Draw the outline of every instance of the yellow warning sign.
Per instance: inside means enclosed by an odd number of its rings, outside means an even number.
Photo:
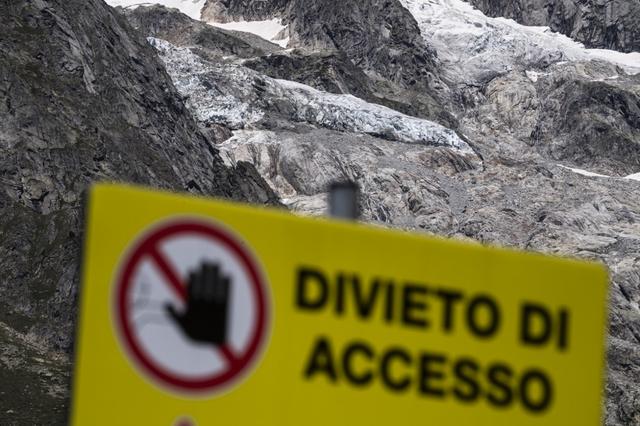
[[[441,425],[601,425],[607,285],[607,273],[601,265],[498,249],[358,225],[298,217],[284,212],[113,185],[94,186],[89,201],[72,416],[73,425],[201,425],[224,424],[279,426],[378,425],[423,422]]]

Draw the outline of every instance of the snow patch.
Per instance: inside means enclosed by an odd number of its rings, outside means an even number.
[[[549,75],[547,73],[543,73],[531,70],[528,70],[525,72],[527,77],[534,83],[538,81],[540,77],[547,75]]]
[[[625,177],[625,179],[629,180],[633,180],[640,181],[640,173],[635,173],[637,174],[628,175],[630,176]]]
[[[603,178],[616,179],[629,180],[640,181],[640,173],[633,174],[622,178],[614,177],[593,172],[582,169],[577,168],[573,168],[559,164],[557,165],[560,167],[572,171],[572,172],[583,176],[590,177]]]
[[[274,19],[262,21],[242,21],[223,23],[219,23],[211,21],[207,22],[208,24],[222,29],[246,32],[256,35],[266,40],[279,45],[284,48],[288,46],[289,38],[283,38],[284,31],[287,27],[282,25],[282,20],[275,18]]]
[[[159,0],[152,2],[141,2],[134,0],[105,0],[108,5],[115,7],[121,7],[134,9],[140,6],[162,5],[166,7],[178,9],[183,13],[196,20],[200,20],[201,16],[201,12],[206,0]]]
[[[559,164],[558,166],[565,169],[572,171],[572,172],[583,176],[592,177],[611,178],[611,176],[601,174],[577,168],[573,168],[562,165]]]

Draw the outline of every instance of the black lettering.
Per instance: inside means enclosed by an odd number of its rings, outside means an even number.
[[[523,375],[520,382],[519,391],[523,405],[530,411],[538,413],[546,410],[552,402],[553,392],[550,380],[544,372],[537,370],[530,370]],[[534,401],[532,387],[536,382],[540,386],[538,399]]]
[[[345,307],[345,284],[346,278],[344,274],[338,274],[336,285],[336,296],[335,311],[338,316],[344,313]]]
[[[511,404],[513,400],[513,393],[509,382],[510,382],[514,372],[506,365],[502,364],[495,364],[490,367],[488,371],[488,376],[489,382],[494,386],[487,392],[487,399],[496,406],[501,407],[505,407]]]
[[[385,319],[387,323],[391,323],[395,317],[395,287],[393,282],[389,281],[386,286],[386,300]]]
[[[354,297],[357,311],[360,317],[364,319],[369,318],[376,302],[380,287],[379,281],[374,281],[371,286],[369,292],[365,295],[363,290],[363,286],[359,280],[358,276],[354,275],[352,281],[354,288]]]
[[[296,299],[296,303],[299,308],[310,310],[319,310],[326,304],[329,298],[329,287],[327,279],[322,272],[314,269],[304,267],[299,269],[298,273]],[[310,287],[314,282],[318,290],[317,295],[314,299],[312,295]]]
[[[559,317],[559,331],[558,346],[561,351],[568,349],[569,344],[568,339],[569,341],[568,331],[569,333],[569,313],[567,309],[561,309]]]
[[[444,374],[442,370],[442,367],[446,360],[445,356],[436,354],[432,354],[424,353],[420,359],[420,392],[423,394],[440,398],[444,398],[446,391],[432,382],[436,381],[442,381],[444,378]]]
[[[416,316],[416,314],[424,312],[427,308],[426,302],[418,298],[427,294],[428,290],[424,287],[408,284],[403,289],[403,322],[407,325],[425,328],[428,324],[426,318]]]
[[[524,344],[531,345],[542,345],[548,342],[551,336],[552,330],[552,321],[551,314],[543,306],[529,303],[523,306],[521,320],[521,340]],[[537,322],[541,326],[537,329],[534,327]]]
[[[449,332],[453,330],[454,307],[454,303],[460,301],[463,297],[462,293],[455,291],[443,290],[439,290],[437,293],[438,296],[443,299],[444,306],[443,307],[443,329],[445,332]]]
[[[331,346],[328,339],[324,337],[319,337],[316,343],[304,374],[305,378],[310,379],[316,374],[319,373],[325,374],[327,378],[334,382],[337,380],[337,375],[332,356]]]
[[[500,312],[497,304],[490,296],[476,296],[467,307],[467,321],[470,328],[475,335],[482,338],[486,338],[494,335],[499,328],[500,324]],[[488,313],[489,317],[488,323],[484,325],[479,324],[478,313],[483,309]]]
[[[381,368],[380,373],[382,381],[386,387],[398,392],[406,390],[411,385],[411,380],[408,375],[401,379],[394,379],[391,375],[391,365],[393,360],[397,360],[408,366],[411,364],[411,358],[407,352],[399,348],[394,348],[387,351],[382,358],[381,363]]]
[[[358,352],[369,361],[373,358],[373,351],[366,343],[352,343],[346,348],[342,358],[342,363],[344,374],[351,383],[358,386],[364,386],[369,384],[373,378],[373,374],[371,370],[359,375],[354,371],[353,364],[353,359]]]
[[[459,399],[465,402],[473,402],[480,396],[480,388],[477,381],[477,376],[479,368],[478,364],[474,360],[466,358],[465,360],[464,358],[457,361],[454,367],[455,376],[460,381],[454,386],[453,391],[454,395]]]

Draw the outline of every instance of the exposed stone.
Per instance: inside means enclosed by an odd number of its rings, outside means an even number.
[[[9,393],[0,397],[0,413],[15,412],[2,418],[1,424],[63,424],[66,413],[69,365],[64,359],[73,346],[82,228],[82,197],[90,183],[98,181],[119,181],[264,203],[276,201],[272,192],[251,166],[240,164],[234,168],[224,166],[212,142],[203,135],[175,89],[156,53],[139,34],[134,32],[124,18],[100,0],[25,0],[0,3],[0,158],[0,221],[2,276],[0,280],[0,326],[10,331],[0,336],[2,391]],[[61,357],[56,374],[33,369],[31,354],[20,340],[38,340],[39,356],[51,360]],[[59,381],[62,391],[27,405],[28,399],[50,394],[47,382]],[[10,353],[1,352],[8,347],[16,348]]]

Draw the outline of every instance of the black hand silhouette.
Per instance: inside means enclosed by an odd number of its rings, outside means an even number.
[[[226,343],[228,306],[230,291],[230,279],[222,275],[218,265],[208,263],[204,263],[200,271],[190,274],[187,286],[187,296],[185,312],[178,313],[173,306],[169,304],[165,307],[168,313],[188,337],[196,342],[209,343],[216,345],[222,345]]]

